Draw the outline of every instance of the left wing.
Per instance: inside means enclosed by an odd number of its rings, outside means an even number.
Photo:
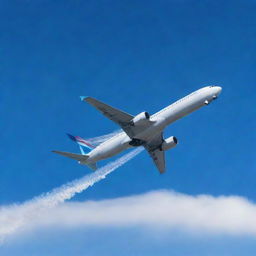
[[[150,155],[159,171],[161,174],[165,172],[165,155],[164,151],[160,150],[160,147],[163,141],[163,135],[164,134],[160,133],[158,135],[154,137],[155,138],[146,144],[144,146]]]
[[[158,170],[161,174],[165,172],[165,156],[164,151],[162,151],[158,149],[155,150],[150,152],[149,153],[155,164],[158,169]]]

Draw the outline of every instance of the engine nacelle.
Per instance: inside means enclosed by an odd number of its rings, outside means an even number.
[[[141,126],[145,124],[149,121],[150,117],[149,113],[147,112],[143,112],[134,117],[132,121],[132,125],[137,126]]]
[[[175,147],[178,143],[178,141],[176,137],[172,136],[164,140],[160,148],[161,151],[165,151]]]

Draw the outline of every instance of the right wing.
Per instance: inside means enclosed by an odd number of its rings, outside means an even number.
[[[97,109],[104,115],[108,118],[116,123],[122,127],[124,125],[125,125],[131,121],[131,120],[135,117],[127,113],[112,107],[91,97],[81,97],[82,100],[85,101],[93,106]]]
[[[139,133],[145,129],[145,126],[139,126],[141,127],[133,126],[131,125],[131,121],[135,117],[123,111],[119,110],[100,101],[94,98],[90,97],[85,97],[81,96],[81,101],[85,101],[93,106],[109,119],[113,121],[121,127],[127,135],[131,138],[133,138]]]
[[[150,155],[154,162],[158,170],[161,174],[165,172],[165,155],[164,151],[160,150],[160,147],[163,141],[163,136],[162,132],[157,135],[149,142],[144,145],[144,146]]]

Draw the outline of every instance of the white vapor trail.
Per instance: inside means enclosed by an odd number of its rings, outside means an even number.
[[[34,221],[45,213],[46,213],[48,209],[58,205],[66,200],[71,199],[75,194],[80,193],[96,183],[121,166],[141,152],[144,148],[137,148],[114,161],[104,166],[93,173],[85,176],[81,178],[68,183],[47,193],[33,199],[22,204],[13,205],[5,207],[0,207],[0,240],[3,240],[8,235],[12,234],[26,226],[26,223],[30,223]]]
[[[87,139],[89,141],[93,144],[98,145],[104,142],[117,135],[123,132],[121,131],[123,130],[117,130],[113,132],[105,135],[100,136]]]

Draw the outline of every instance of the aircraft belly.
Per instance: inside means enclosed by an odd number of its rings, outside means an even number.
[[[106,158],[110,157],[119,153],[128,147],[125,145],[119,144],[121,145],[115,145],[109,148],[103,152],[102,151],[102,155],[105,159]]]
[[[165,118],[159,117],[155,123],[151,126],[146,129],[142,132],[135,136],[136,138],[144,141],[148,141],[152,139],[157,134],[161,132],[166,127],[167,123]]]
[[[182,118],[200,108],[205,105],[203,104],[202,104],[201,100],[199,101],[195,101],[187,102],[183,104],[177,105],[170,108],[170,110],[163,114],[167,121],[167,125],[168,125]]]
[[[90,156],[89,161],[96,162],[105,159],[109,158],[117,154],[130,147],[130,146],[127,140],[127,143],[125,139],[124,141],[123,138],[120,138],[120,140],[112,141],[107,143],[103,143],[103,144],[98,146],[96,149],[91,152]],[[129,140],[130,142],[130,139]]]
[[[164,140],[163,131],[167,126],[187,115],[217,99],[221,92],[222,88],[218,86],[207,86],[196,91],[182,98],[151,116],[146,111],[134,116],[106,104],[91,97],[81,97],[82,100],[87,102],[93,106],[105,116],[120,126],[123,131],[118,132],[118,134],[110,138],[95,148],[96,145],[91,145],[90,141],[85,140],[78,136],[67,135],[79,145],[81,154],[59,151],[53,151],[53,152],[69,158],[74,159],[80,163],[88,165],[91,169],[95,170],[97,168],[96,163],[101,160],[109,158],[129,148],[134,147],[143,146],[149,153],[161,174],[165,171],[165,162],[164,151],[169,149],[178,143],[174,136]],[[86,155],[82,147],[90,148],[90,152]]]

